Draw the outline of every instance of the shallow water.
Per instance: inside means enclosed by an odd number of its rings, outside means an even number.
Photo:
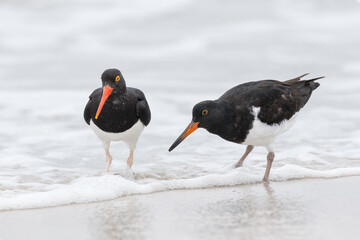
[[[276,156],[270,177],[271,181],[310,178],[331,178],[360,174],[359,84],[360,68],[358,44],[360,40],[360,31],[354,31],[360,23],[360,5],[355,1],[322,1],[318,3],[307,1],[288,3],[284,1],[263,2],[261,6],[248,0],[240,4],[236,1],[214,1],[210,4],[194,1],[159,1],[149,7],[147,1],[135,1],[131,3],[108,1],[100,5],[96,0],[86,4],[82,1],[52,2],[37,0],[20,5],[7,0],[0,3],[0,19],[2,36],[0,42],[0,110],[1,114],[0,145],[0,210],[30,208],[112,199],[126,195],[148,193],[173,189],[214,187],[253,183],[261,180],[266,166],[266,149],[256,148],[245,162],[243,168],[233,169],[232,165],[240,158],[246,147],[227,142],[202,130],[195,132],[171,153],[166,151],[191,120],[191,110],[194,104],[204,99],[215,99],[231,87],[247,81],[270,78],[284,80],[311,71],[311,77],[326,75],[308,103],[298,116],[297,123],[274,144]],[[128,151],[124,143],[112,143],[111,151],[114,158],[110,174],[103,174],[106,159],[100,142],[83,120],[82,113],[90,92],[100,85],[99,76],[106,67],[117,67],[121,69],[128,85],[142,89],[147,96],[153,115],[152,121],[142,134],[135,154],[134,181],[124,178]]]

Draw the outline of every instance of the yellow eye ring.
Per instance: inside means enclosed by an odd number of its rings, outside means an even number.
[[[115,79],[116,82],[120,81],[120,76],[117,76]]]
[[[203,116],[207,115],[208,114],[208,110],[204,109],[206,110],[202,110],[202,112],[201,112]]]

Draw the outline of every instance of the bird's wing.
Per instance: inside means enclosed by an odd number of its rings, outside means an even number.
[[[92,115],[92,110],[94,107],[93,108],[94,102],[94,97],[100,94],[101,96],[102,92],[102,88],[97,88],[99,89],[94,90],[90,96],[89,95],[89,100],[84,110],[84,118],[87,124],[90,124],[90,121],[93,114]]]
[[[151,113],[150,108],[146,99],[145,95],[141,90],[134,88],[130,88],[136,95],[138,99],[138,101],[136,105],[136,111],[137,115],[144,125],[146,126],[150,123],[151,117]]]
[[[251,112],[253,107],[260,108],[260,112],[258,113],[258,117],[261,121],[270,125],[280,123],[284,120],[289,119],[304,106],[310,97],[312,91],[320,84],[313,82],[319,78],[308,80],[300,81],[300,77],[283,82],[272,80],[265,80],[253,82],[250,82],[236,86],[228,91],[218,99],[230,102],[235,103],[237,107],[247,107]]]
[[[320,84],[313,81],[317,80],[323,78],[323,77],[316,78],[308,80],[299,80],[306,74],[299,77],[283,82],[271,80],[269,81],[260,81],[259,88],[260,91],[254,91],[254,95],[256,96],[257,100],[256,104],[260,107],[260,111],[257,117],[263,122],[270,124],[281,123],[284,119],[288,120],[304,106],[310,98],[312,91],[316,89]]]
[[[272,84],[268,85],[265,82],[264,88],[256,93],[257,101],[253,103],[255,107],[260,107],[260,111],[258,114],[258,118],[263,122],[271,125],[281,123],[284,119],[288,120],[297,112],[302,108],[304,104],[302,104],[304,100],[301,98],[303,97],[297,89],[274,81]]]
[[[288,85],[293,85],[300,81],[302,77],[306,76],[310,73],[305,73],[307,74],[304,74],[298,77],[295,77],[295,78],[284,81],[281,83]]]

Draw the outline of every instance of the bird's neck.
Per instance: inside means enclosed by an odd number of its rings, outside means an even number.
[[[218,114],[217,121],[212,123],[211,125],[206,128],[208,132],[221,136],[223,139],[233,131],[232,124],[232,117],[230,109],[226,102],[220,101],[216,101],[218,105],[218,109],[222,109],[221,110],[220,114]]]
[[[241,108],[237,108],[234,106],[230,106],[225,104],[222,120],[207,129],[210,133],[216,134],[226,140],[237,143],[240,143],[244,141],[248,132],[252,125],[253,117],[250,113],[246,107]]]

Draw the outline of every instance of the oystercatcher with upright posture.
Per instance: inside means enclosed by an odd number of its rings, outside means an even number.
[[[169,149],[171,151],[184,140],[184,139],[198,128],[204,128],[211,133],[215,134],[228,141],[240,144],[247,145],[246,151],[234,167],[241,167],[245,159],[255,146],[262,146],[266,147],[268,151],[267,160],[267,165],[263,181],[267,183],[271,167],[275,156],[272,144],[276,137],[289,129],[294,124],[297,114],[300,110],[308,101],[312,93],[320,84],[314,81],[324,77],[307,80],[301,80],[306,74],[302,76],[282,82],[275,80],[264,80],[245,83],[237,86],[229,90],[218,99],[213,101],[204,101],[195,105],[192,113],[193,117],[191,122],[182,134],[180,135]]]
[[[130,170],[133,163],[133,154],[139,137],[145,126],[149,124],[151,118],[151,114],[149,106],[143,92],[138,89],[127,87],[124,79],[121,73],[118,69],[109,69],[104,71],[101,77],[102,83],[102,87],[95,90],[90,96],[84,111],[84,118],[87,124],[89,124],[95,133],[101,139],[106,155],[106,167],[105,172],[109,172],[109,170],[112,160],[109,150],[111,141],[124,141],[130,149],[130,154],[127,161],[127,165]]]

